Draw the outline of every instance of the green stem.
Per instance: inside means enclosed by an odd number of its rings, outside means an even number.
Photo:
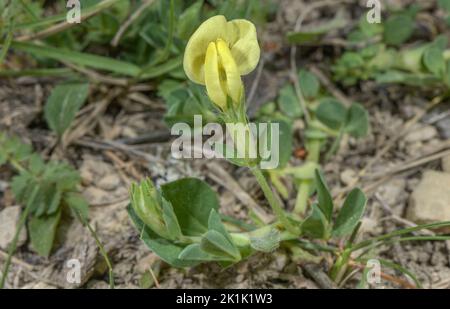
[[[298,234],[298,229],[292,225],[292,224],[288,219],[278,200],[276,199],[274,194],[261,170],[257,166],[250,169],[257,180],[262,189],[264,194],[270,205],[273,211],[285,228],[293,234]]]
[[[450,60],[450,49],[446,50],[445,50],[443,54],[445,60]]]
[[[8,255],[2,271],[2,277],[0,283],[0,289],[3,289],[5,284],[12,258],[12,257],[15,252],[20,233],[26,222],[26,220],[39,190],[39,187],[35,187],[32,192],[30,199],[29,199],[25,208],[21,215],[14,237],[8,251]]]
[[[271,183],[282,196],[284,199],[288,199],[289,195],[289,193],[285,185],[283,184],[278,176],[270,170],[268,170],[269,175]]]
[[[230,233],[232,239],[234,244],[241,247],[250,246],[252,237],[260,237],[268,233],[272,230],[277,228],[277,222],[269,225],[259,228],[249,232],[239,233]],[[281,231],[279,241],[289,241],[293,240],[298,239],[298,234],[294,234],[288,231]]]
[[[297,197],[296,204],[294,211],[294,213],[300,215],[304,215],[308,204],[309,194],[312,183],[310,180],[302,180],[299,185]],[[308,144],[308,154],[307,161],[318,163],[319,161],[320,154],[321,140],[315,139],[311,139]]]
[[[83,216],[82,214],[78,212],[78,217],[82,223],[84,225],[87,227],[91,234],[94,238],[102,256],[104,259],[107,265],[109,272],[109,283],[110,289],[114,289],[114,276],[112,264],[104,247],[99,238],[97,234],[89,223]]]
[[[31,18],[35,21],[39,20],[39,18],[35,13],[31,7],[30,7],[28,3],[27,3],[23,0],[19,0],[20,4]]]
[[[343,128],[341,128],[338,135],[335,139],[331,147],[325,156],[325,160],[328,161],[338,150],[341,143],[342,137],[343,139],[344,132]]]
[[[347,249],[343,251],[341,256],[339,256],[332,268],[330,272],[330,277],[335,283],[339,284],[344,277],[345,273],[347,272],[349,259],[350,259],[351,252],[352,251]]]
[[[309,141],[308,150],[308,154],[307,161],[318,163],[319,161],[320,154],[321,140],[317,139],[313,139]]]
[[[299,187],[297,195],[296,204],[294,210],[294,214],[304,215],[306,211],[308,198],[309,198],[309,194],[310,190],[311,180],[306,180],[306,179],[301,181]]]
[[[25,168],[16,160],[11,158],[10,157],[9,162],[17,171],[21,173],[25,171]]]

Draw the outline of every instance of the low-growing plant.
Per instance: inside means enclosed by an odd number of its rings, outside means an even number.
[[[260,53],[255,26],[247,20],[227,20],[221,15],[208,19],[194,32],[187,45],[184,57],[184,69],[190,80],[205,87],[216,117],[225,123],[242,124],[246,129],[242,135],[232,135],[234,146],[244,156],[240,159],[229,159],[231,163],[248,169],[253,173],[275,216],[273,222],[267,222],[255,212],[250,215],[251,223],[220,215],[217,195],[206,182],[193,178],[185,178],[156,187],[149,178],[131,187],[131,203],[128,208],[129,214],[146,245],[164,261],[175,267],[190,267],[206,262],[216,262],[225,267],[235,264],[258,252],[270,253],[280,247],[287,248],[295,261],[319,263],[323,262],[331,279],[341,286],[354,274],[353,269],[366,272],[366,260],[373,258],[378,247],[402,241],[450,239],[446,236],[410,236],[415,232],[425,228],[434,228],[450,226],[450,221],[418,226],[359,241],[357,235],[368,198],[356,187],[347,195],[342,205],[336,205],[320,168],[320,156],[328,138],[333,137],[336,141],[329,152],[333,153],[340,143],[340,139],[345,133],[357,138],[367,135],[369,128],[367,111],[358,103],[347,106],[320,91],[320,84],[312,74],[302,70],[299,75],[301,97],[307,101],[299,104],[295,89],[288,85],[280,93],[277,106],[269,103],[259,114],[274,121],[278,119],[287,124],[287,131],[291,135],[289,125],[293,119],[308,115],[304,134],[308,157],[302,166],[288,166],[289,155],[277,170],[266,171],[275,185],[277,177],[291,175],[299,186],[296,206],[293,211],[286,210],[281,200],[271,187],[259,165],[261,158],[251,158],[248,154],[254,145],[246,111],[245,91],[241,78],[255,69],[259,60]],[[412,278],[419,288],[420,284],[411,272],[392,262],[380,260],[382,264],[395,269]],[[201,110],[203,105],[195,105]],[[363,278],[361,286],[366,285]]]
[[[17,242],[21,231],[26,225],[32,248],[41,256],[48,257],[53,249],[57,231],[63,216],[71,216],[79,220],[88,228],[95,238],[110,269],[111,285],[113,281],[111,265],[97,236],[88,223],[88,204],[79,191],[81,178],[78,172],[66,163],[54,161],[45,162],[39,154],[34,152],[31,146],[22,142],[19,138],[8,136],[5,132],[0,132],[0,166],[7,164],[13,167],[16,173],[11,182],[11,189],[16,201],[24,207],[12,241],[8,250],[8,257],[2,270],[2,277],[0,283],[0,289],[4,286],[12,256],[16,250]]]
[[[450,50],[448,46],[448,38],[443,35],[436,37],[433,42],[428,42],[402,48],[399,46],[410,39],[414,32],[415,24],[415,17],[419,10],[416,6],[414,6],[390,16],[386,23],[380,24],[369,24],[366,19],[362,17],[356,28],[348,36],[348,41],[361,46],[345,51],[332,68],[335,80],[347,86],[356,84],[357,82],[372,79],[381,84],[395,83],[414,86],[442,88],[447,93],[450,86]],[[449,1],[441,1],[441,6],[446,9],[445,4]]]

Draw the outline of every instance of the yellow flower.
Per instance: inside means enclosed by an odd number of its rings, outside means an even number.
[[[206,20],[196,31],[190,39],[187,45],[184,57],[184,69],[189,79],[198,84],[205,85],[210,99],[225,111],[227,104],[227,98],[230,97],[234,103],[239,104],[242,96],[243,86],[241,76],[248,74],[254,70],[259,62],[260,54],[260,50],[257,39],[256,28],[251,22],[242,19],[227,21],[224,16],[219,15]]]

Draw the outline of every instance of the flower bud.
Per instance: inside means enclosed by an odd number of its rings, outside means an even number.
[[[163,238],[170,238],[170,236],[163,216],[162,203],[162,198],[150,179],[146,179],[139,184],[132,184],[131,191],[131,200],[133,209],[139,218],[153,231]]]

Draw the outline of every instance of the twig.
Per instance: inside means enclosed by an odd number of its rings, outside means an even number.
[[[21,36],[15,39],[15,41],[21,42],[45,38],[80,24],[74,23],[69,23],[68,21],[64,21],[37,33],[26,35]],[[96,5],[97,7],[92,11],[80,17],[81,22],[82,22],[96,15],[102,11],[102,10],[106,9],[115,4],[119,0],[106,0]]]
[[[119,150],[126,153],[142,158],[148,162],[159,163],[163,164],[164,162],[163,160],[156,157],[148,153],[134,149],[131,147],[117,142],[111,141],[97,141],[85,139],[81,139],[73,143],[78,145],[97,149],[110,150]]]
[[[386,211],[393,219],[399,223],[400,223],[407,227],[414,227],[418,225],[414,223],[395,214],[389,205],[382,198],[379,193],[375,193],[375,197],[379,202],[384,211]],[[426,229],[424,229],[420,231],[422,234],[430,236],[434,236],[436,234],[430,230]]]
[[[65,148],[71,143],[76,140],[78,140],[82,137],[88,132],[92,130],[97,125],[99,117],[107,108],[110,103],[118,96],[123,93],[123,89],[115,89],[103,99],[97,103],[96,102],[95,108],[90,114],[85,117],[78,123],[76,122],[71,126],[72,130],[65,133],[63,137],[63,148]]]
[[[104,259],[109,271],[109,283],[110,289],[114,289],[114,274],[112,264],[106,251],[104,247],[97,234],[89,223],[87,219],[78,211],[77,214],[79,219],[84,226],[87,227],[92,236],[93,236],[100,251],[100,252]]]
[[[69,62],[62,61],[63,64],[68,67],[72,69],[85,75],[93,81],[97,83],[110,84],[110,85],[121,86],[126,86],[129,84],[129,80],[122,78],[116,78],[108,76],[103,75],[93,70],[81,67],[73,64]]]
[[[116,48],[121,38],[130,25],[151,5],[154,1],[155,0],[148,0],[141,4],[141,5],[125,22],[120,28],[115,35],[112,41],[111,40],[111,45]]]
[[[397,174],[408,170],[428,163],[439,159],[444,157],[448,155],[450,155],[450,149],[448,149],[435,154],[427,155],[425,157],[418,159],[414,159],[411,161],[402,163],[395,167],[389,168],[389,170],[387,171],[377,173],[370,175],[369,179],[376,179],[384,176]],[[450,140],[448,143],[450,144]]]
[[[307,263],[308,264],[301,265],[301,266],[312,279],[318,284],[320,288],[325,289],[335,289],[339,288],[336,285],[329,277],[321,268],[319,265],[315,264]]]
[[[213,180],[224,187],[234,195],[238,199],[245,205],[254,211],[256,215],[262,219],[264,223],[269,223],[273,218],[262,208],[257,204],[251,196],[244,191],[234,178],[229,175],[217,162],[212,162],[207,164],[208,169],[212,172],[208,176]]]
[[[313,65],[312,65],[310,66],[309,67],[310,71],[318,77],[321,82],[330,93],[340,101],[347,107],[351,107],[350,106],[353,102],[341,91],[331,82],[328,78],[317,66]]]
[[[263,58],[261,58],[256,74],[256,76],[253,83],[249,93],[248,98],[247,100],[248,104],[247,108],[252,104],[254,97],[258,88],[258,87],[262,74],[265,64],[265,59]]]
[[[412,289],[416,289],[416,286],[403,279],[392,276],[383,272],[380,272],[380,277],[386,280],[397,284],[406,288]],[[350,261],[349,264],[352,267],[357,268],[361,270],[364,270],[366,267],[363,265],[358,264],[352,261]]]
[[[32,271],[34,268],[34,266],[24,261],[13,256],[11,259],[11,262],[16,265],[24,268],[28,271]],[[0,258],[7,260],[8,254],[5,252],[1,250],[0,251]]]
[[[145,134],[130,138],[123,138],[115,141],[125,144],[130,145],[144,144],[151,143],[163,143],[168,141],[171,137],[172,136],[170,131],[168,130],[159,130],[161,131],[150,132]]]
[[[149,268],[149,271],[153,279],[155,284],[158,289],[160,288],[160,285],[158,280],[153,271],[151,265]]]
[[[344,195],[352,189],[371,168],[374,164],[386,154],[396,143],[399,139],[408,133],[410,128],[426,115],[428,111],[436,106],[442,102],[443,97],[439,96],[434,98],[427,106],[424,110],[420,112],[414,117],[406,123],[401,131],[396,135],[391,138],[386,144],[366,165],[357,175],[353,181],[343,189],[335,196],[337,201],[338,202],[342,201]]]

